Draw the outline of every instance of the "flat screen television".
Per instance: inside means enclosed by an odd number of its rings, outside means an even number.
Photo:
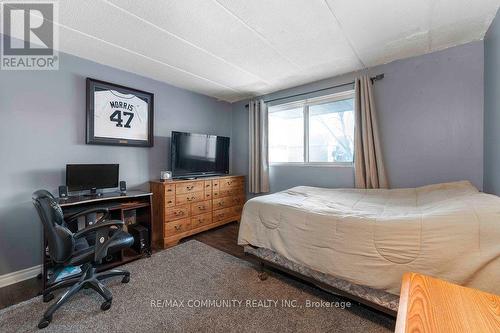
[[[208,176],[229,174],[229,152],[230,138],[221,136],[180,132],[173,131],[171,138],[171,168],[173,178],[192,178]]]
[[[76,191],[91,190],[91,194],[95,194],[97,189],[114,188],[118,187],[119,177],[119,164],[66,164],[66,185],[69,191]]]

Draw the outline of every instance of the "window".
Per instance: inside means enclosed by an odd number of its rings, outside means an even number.
[[[269,107],[269,162],[274,163],[297,163],[320,164],[352,164],[354,153],[354,104],[353,91],[276,106]]]

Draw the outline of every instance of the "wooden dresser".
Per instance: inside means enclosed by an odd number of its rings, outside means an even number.
[[[194,180],[176,180],[163,182],[157,181],[150,182],[151,191],[153,195],[153,222],[154,228],[153,243],[156,248],[163,248],[175,245],[183,238],[231,222],[240,220],[243,205],[246,199],[245,182],[244,176],[223,176],[219,177],[202,178]]]
[[[403,278],[395,333],[438,333],[442,332],[451,333],[500,333],[500,296],[461,286],[435,278],[415,273],[406,273]]]

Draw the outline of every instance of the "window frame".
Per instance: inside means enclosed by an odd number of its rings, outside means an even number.
[[[286,103],[268,106],[269,110],[280,111],[296,108],[302,108],[303,114],[304,137],[303,140],[304,145],[303,162],[270,162],[269,166],[296,166],[303,167],[307,166],[320,167],[348,167],[350,168],[354,166],[354,161],[350,162],[309,162],[309,107],[315,105],[328,103],[348,99],[355,98],[355,90],[349,90],[341,92],[335,93]],[[269,115],[273,112],[268,112],[268,123],[269,121]],[[270,156],[268,156],[268,160],[270,161]]]

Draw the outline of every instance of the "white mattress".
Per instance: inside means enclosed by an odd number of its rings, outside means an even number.
[[[359,284],[393,293],[399,294],[401,278],[404,272],[419,272],[500,295],[500,198],[480,192],[467,181],[405,189],[383,190],[329,189],[309,187],[297,187],[281,192],[251,199],[245,204],[241,221],[238,243],[270,249],[293,261],[319,271]]]

